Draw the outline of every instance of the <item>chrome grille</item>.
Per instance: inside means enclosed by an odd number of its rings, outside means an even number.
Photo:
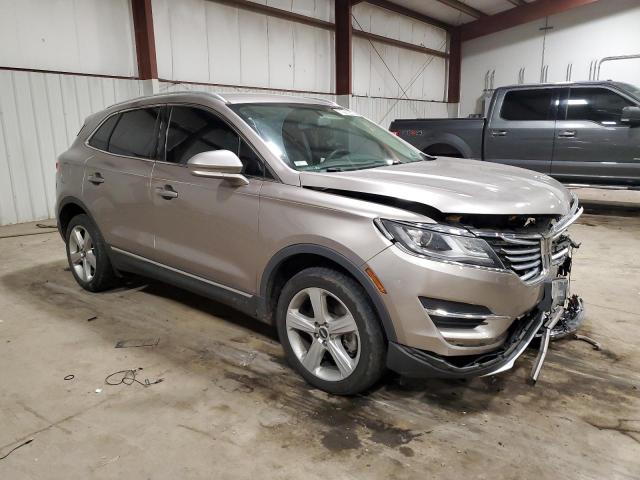
[[[553,240],[551,251],[551,263],[554,265],[558,265],[562,264],[569,253],[571,249],[571,240],[567,235],[563,235]]]
[[[500,259],[506,268],[513,270],[523,281],[536,281],[544,272],[542,253],[542,244],[540,238],[524,237],[520,237],[509,235],[498,235],[494,237],[485,237],[485,239],[493,249]]]
[[[538,281],[546,276],[552,266],[557,266],[562,264],[570,253],[572,248],[572,243],[566,231],[570,225],[578,219],[583,212],[583,208],[579,206],[577,198],[574,194],[569,213],[557,221],[548,231],[539,233],[522,233],[488,230],[470,229],[475,235],[484,239],[492,248],[504,266],[518,275],[522,281],[530,284]]]

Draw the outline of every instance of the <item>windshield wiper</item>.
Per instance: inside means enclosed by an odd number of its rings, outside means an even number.
[[[352,171],[356,170],[369,169],[387,166],[400,164],[403,162],[395,161],[392,163],[376,163],[357,165],[330,166],[320,171],[330,172],[328,173],[335,172]]]

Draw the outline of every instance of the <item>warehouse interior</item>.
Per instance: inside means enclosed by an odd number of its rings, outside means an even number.
[[[578,335],[552,343],[539,382],[527,381],[537,352],[529,348],[509,372],[471,379],[414,379],[388,371],[370,392],[353,396],[336,396],[311,387],[288,367],[275,329],[227,306],[161,282],[135,276],[108,292],[91,293],[78,286],[69,272],[64,240],[57,230],[56,161],[78,137],[87,117],[112,105],[144,96],[177,92],[248,93],[306,97],[333,102],[387,129],[395,119],[483,118],[495,88],[518,85],[612,80],[640,86],[640,4],[635,0],[5,0],[0,0],[0,366],[0,478],[269,478],[406,479],[422,477],[453,478],[640,478],[640,323],[640,192],[637,186],[570,185],[585,212],[569,229],[577,245],[571,285],[584,298],[586,317]],[[133,349],[117,344],[143,338]]]

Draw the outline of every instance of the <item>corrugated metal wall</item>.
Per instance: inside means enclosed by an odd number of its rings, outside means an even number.
[[[334,88],[333,45],[333,32],[206,0],[153,0],[153,13],[157,46],[158,74],[161,79],[235,85],[251,87],[286,89],[320,92],[332,92]],[[333,15],[332,0],[307,0],[285,1],[271,0],[263,4],[330,21]]]
[[[115,76],[137,76],[137,68],[130,0],[0,0],[0,66],[6,66],[45,70],[88,73]]]
[[[288,90],[254,89],[246,87],[221,86],[204,84],[189,83],[160,82],[160,93],[189,90],[192,91],[203,91],[213,93],[222,93],[226,92],[243,93],[260,93],[282,95],[288,95],[301,96],[313,98],[318,98],[332,101],[336,101],[336,96],[332,94],[308,93],[302,93],[292,90]]]
[[[387,128],[392,121],[398,118],[445,118],[449,117],[449,104],[438,102],[434,102],[414,100],[405,100],[389,98],[376,98],[353,96],[350,109],[360,114]]]
[[[133,80],[15,71],[0,71],[0,225],[44,219],[54,217],[55,189],[55,164],[57,156],[68,148],[88,115],[111,104],[141,95],[141,81]]]
[[[353,94],[361,96],[411,99],[441,101],[445,101],[446,73],[446,63],[445,59],[361,38],[353,37]],[[360,3],[353,8],[353,29],[364,31],[444,52],[447,48],[447,35],[445,31],[410,18],[392,14],[387,10],[365,3]]]
[[[334,32],[223,5],[212,0],[152,0],[154,17],[159,76],[167,80],[198,83],[159,82],[160,91],[199,90],[214,92],[243,91],[301,95],[334,100]],[[0,70],[0,225],[44,219],[54,216],[55,159],[74,139],[86,116],[113,103],[143,95],[143,82],[133,79],[10,70]],[[128,77],[137,75],[130,0],[33,0],[23,2],[0,0],[0,67],[78,72]],[[445,79],[444,60],[418,53],[354,38],[353,66],[354,86],[351,109],[387,127],[394,118],[447,116],[447,104],[443,103]],[[365,4],[359,4],[353,9],[358,29],[441,50],[445,48],[447,36],[440,30]],[[263,4],[332,22],[334,18],[333,0],[258,0]],[[207,83],[244,86],[214,86]]]

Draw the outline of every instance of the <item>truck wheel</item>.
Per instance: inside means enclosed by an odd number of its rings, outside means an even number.
[[[340,272],[328,268],[314,267],[302,271],[290,279],[283,288],[278,303],[276,314],[278,333],[288,361],[311,385],[330,393],[342,395],[353,395],[368,389],[379,380],[385,369],[386,346],[380,323],[365,291],[354,279]]]
[[[65,237],[67,257],[72,274],[80,286],[86,290],[93,292],[98,292],[111,288],[116,282],[116,276],[110,262],[102,235],[97,227],[88,215],[82,213],[72,218],[68,225]]]

